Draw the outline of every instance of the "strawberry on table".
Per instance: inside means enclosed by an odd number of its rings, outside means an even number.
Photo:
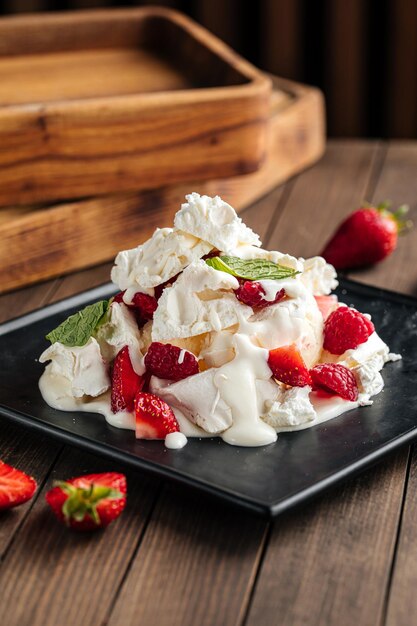
[[[169,433],[178,432],[180,431],[179,425],[170,406],[160,398],[154,394],[143,392],[139,392],[135,399],[136,437],[142,439],[164,439]]]
[[[284,288],[278,291],[274,300],[268,300],[265,298],[266,292],[260,283],[256,281],[245,280],[241,280],[239,288],[235,292],[237,299],[243,303],[254,308],[264,308],[277,303],[283,299],[286,296]]]
[[[269,351],[268,364],[272,372],[275,379],[287,385],[295,387],[302,387],[311,385],[311,379],[309,371],[305,364],[303,359],[300,353],[294,344],[274,349]]]
[[[88,531],[106,527],[120,515],[124,509],[126,504],[127,485],[126,478],[123,474],[112,472],[91,474],[74,478],[67,481],[56,481],[52,489],[45,496],[47,502],[58,519],[74,530],[83,531]]]
[[[0,462],[0,510],[3,510],[15,507],[26,502],[32,498],[36,490],[37,486],[35,479],[21,471],[1,461]]]
[[[358,386],[354,374],[346,367],[340,364],[325,363],[317,365],[310,371],[313,384],[313,390],[322,390],[339,396],[346,400],[355,401],[358,399]]]
[[[111,380],[111,409],[113,413],[126,410],[133,411],[134,407],[134,399],[138,391],[143,388],[145,379],[134,371],[130,358],[128,345],[119,351],[114,361]]]
[[[375,329],[373,323],[364,315],[355,309],[345,306],[340,306],[333,312],[329,316],[326,320],[324,326],[324,340],[323,345],[324,349],[333,354],[339,355],[350,349],[354,349],[366,341]]]
[[[398,234],[402,233],[410,227],[410,222],[403,219],[409,208],[405,205],[393,212],[388,210],[389,203],[383,203],[377,206],[364,206],[355,211],[344,220],[325,247],[321,254],[324,258],[338,270],[365,266],[376,263],[384,259],[394,251],[397,245]]]
[[[147,372],[160,378],[178,381],[198,373],[199,371],[198,362],[195,356],[190,352],[168,343],[152,342],[145,357],[144,361]]]

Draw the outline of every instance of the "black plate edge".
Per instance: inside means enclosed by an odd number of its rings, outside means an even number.
[[[261,505],[251,499],[224,489],[214,488],[205,482],[195,478],[191,479],[176,470],[171,468],[167,469],[149,460],[144,461],[138,457],[125,452],[120,452],[115,448],[105,448],[91,440],[75,434],[70,433],[35,419],[17,411],[12,411],[0,404],[0,416],[13,422],[20,424],[29,430],[34,430],[52,437],[69,445],[74,446],[100,456],[105,456],[135,469],[139,469],[143,471],[206,493],[217,499],[225,501],[234,506],[240,508],[244,507],[253,513],[269,518],[273,516],[272,507],[266,503]]]

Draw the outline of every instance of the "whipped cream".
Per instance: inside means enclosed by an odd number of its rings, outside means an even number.
[[[94,338],[90,338],[88,342],[82,347],[67,347],[61,343],[55,342],[40,355],[39,360],[42,364],[50,360],[51,362],[46,369],[50,378],[57,377],[64,379],[67,383],[68,393],[75,398],[80,398],[84,396],[90,396],[95,397],[100,395],[106,391],[110,386],[110,381],[105,362],[103,360],[98,342]]]
[[[375,331],[362,345],[341,355],[333,355],[323,350],[323,318],[314,296],[327,296],[338,285],[335,269],[320,257],[305,259],[263,249],[259,237],[241,221],[231,206],[218,197],[212,198],[191,193],[175,216],[173,228],[157,229],[149,240],[133,249],[119,252],[111,273],[112,280],[124,293],[122,302],[113,302],[86,345],[69,348],[56,342],[39,357],[41,362],[49,362],[39,382],[40,390],[47,403],[60,410],[101,413],[112,427],[135,430],[135,415],[126,411],[112,413],[110,405],[110,374],[113,361],[122,348],[127,346],[134,370],[139,376],[145,373],[144,358],[152,342],[170,343],[181,348],[177,365],[183,364],[186,351],[196,355],[200,372],[174,382],[150,376],[149,390],[169,404],[175,415],[181,431],[166,435],[165,446],[173,450],[183,448],[188,438],[219,437],[231,445],[257,446],[275,443],[278,433],[307,428],[333,418],[357,406],[372,403],[370,398],[381,391],[384,383],[380,372],[385,363],[402,357],[390,353],[388,347]],[[337,396],[322,397],[309,387],[290,387],[276,381],[268,364],[269,350],[295,344],[308,369],[321,362],[342,364],[353,372],[358,383],[359,395],[357,402],[349,402]],[[296,270],[299,274],[282,280],[259,280],[268,306],[254,309],[238,300],[235,293],[241,283],[234,275],[212,268],[201,258],[214,250],[246,260],[263,259]],[[159,298],[153,318],[139,329],[134,313],[128,308],[138,291]],[[273,303],[282,289],[283,295],[279,302]]]
[[[190,234],[210,244],[215,248],[225,253],[232,252],[240,245],[245,244],[260,246],[261,242],[258,235],[243,223],[232,207],[217,196],[212,198],[205,195],[201,196],[195,192],[186,196],[187,202],[183,204],[174,219],[174,225],[176,229]]]

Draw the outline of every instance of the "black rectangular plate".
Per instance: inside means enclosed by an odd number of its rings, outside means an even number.
[[[393,352],[402,353],[402,361],[387,364],[383,371],[385,390],[376,397],[372,406],[355,409],[335,419],[302,431],[280,434],[276,443],[258,448],[231,447],[218,439],[191,439],[182,450],[167,450],[162,441],[136,441],[133,432],[112,428],[101,415],[74,412],[63,412],[52,409],[43,401],[38,388],[38,380],[44,368],[36,359],[48,344],[44,336],[70,314],[89,303],[113,295],[115,286],[107,284],[0,325],[0,415],[69,443],[210,493],[261,514],[275,516],[367,466],[395,448],[415,438],[417,434],[417,299],[343,280],[338,291],[341,300],[371,314],[378,332]]]

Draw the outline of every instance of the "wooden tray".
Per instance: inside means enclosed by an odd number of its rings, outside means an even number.
[[[253,174],[224,179],[179,184],[148,192],[131,193],[45,207],[21,207],[0,209],[0,292],[96,264],[113,258],[118,250],[133,247],[150,236],[155,227],[169,225],[185,194],[191,191],[221,196],[240,211],[274,187],[318,159],[323,152],[325,143],[323,98],[320,91],[274,77],[274,88],[268,130],[267,157],[261,169]]]
[[[255,171],[265,154],[266,129],[271,81],[207,31],[180,13],[164,8],[146,7],[138,9],[108,10],[12,17],[0,19],[0,206],[94,196],[125,190],[151,189],[181,181],[230,176]]]

